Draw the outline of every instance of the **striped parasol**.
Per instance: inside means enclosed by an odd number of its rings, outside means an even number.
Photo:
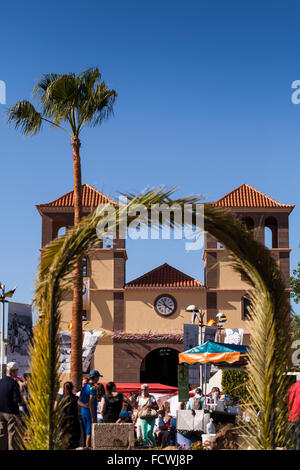
[[[246,358],[248,354],[248,347],[241,345],[219,343],[210,341],[208,341],[203,344],[195,347],[182,353],[179,353],[179,363],[194,364],[198,363],[201,364],[215,364],[219,365],[228,364],[232,364],[240,361]]]

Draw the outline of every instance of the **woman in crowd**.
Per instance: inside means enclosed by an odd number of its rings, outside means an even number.
[[[60,400],[65,400],[66,404],[63,409],[64,418],[63,422],[66,427],[66,431],[69,436],[69,442],[68,449],[75,449],[79,447],[80,431],[79,413],[78,402],[78,398],[73,392],[73,386],[72,382],[66,381],[63,386],[63,394]]]
[[[152,446],[156,446],[155,438],[153,432],[154,430],[155,420],[158,414],[154,412],[159,408],[154,396],[149,393],[149,387],[146,383],[141,386],[141,395],[137,398],[138,410],[138,415],[141,425],[143,444],[148,447],[148,440],[151,442]]]
[[[154,430],[157,440],[157,445],[159,446],[166,447],[168,444],[170,435],[167,423],[165,419],[165,412],[163,408],[162,408],[158,410],[158,417],[155,422],[155,426]]]
[[[27,405],[30,395],[28,389],[28,382],[30,381],[31,375],[30,373],[24,373],[24,382],[22,382],[20,386],[20,390],[22,398],[21,413],[23,415],[29,415]]]
[[[129,400],[131,405],[132,413],[132,422],[134,423],[135,427],[135,435],[138,441],[142,442],[142,437],[141,426],[140,421],[138,417],[138,410],[137,399],[138,395],[134,393],[131,393]]]
[[[106,385],[106,391],[105,395],[101,398],[101,412],[103,419],[103,423],[115,423],[119,418],[120,413],[122,409],[123,402],[130,404],[129,399],[124,395],[116,390],[116,386],[114,382],[108,382]]]
[[[103,385],[104,384],[99,383],[97,386],[97,423],[103,423],[103,417],[101,413],[101,401],[105,394],[105,389]]]

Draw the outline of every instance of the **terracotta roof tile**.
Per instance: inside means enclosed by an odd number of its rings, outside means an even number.
[[[280,203],[268,196],[247,184],[243,184],[230,192],[216,201],[211,203],[212,206],[223,207],[240,207],[265,208],[284,208],[293,209],[295,206]]]
[[[188,275],[165,263],[162,265],[152,270],[140,277],[127,283],[125,287],[128,288],[154,288],[163,287],[165,288],[170,287],[174,288],[193,287],[204,287],[204,284]]]
[[[82,184],[82,207],[96,207],[101,204],[110,204],[117,205],[117,203],[93,187],[88,184]],[[37,205],[37,207],[74,207],[74,190],[69,192],[51,202],[43,204]]]

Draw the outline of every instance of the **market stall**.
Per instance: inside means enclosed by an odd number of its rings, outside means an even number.
[[[238,368],[246,366],[249,349],[247,346],[231,344],[220,343],[209,341],[179,354],[179,364],[183,364],[216,365],[222,368],[228,368],[233,367]],[[236,413],[232,410],[226,397],[206,396],[206,391],[203,393],[206,397],[205,410],[200,410],[195,413],[189,413],[186,409],[184,412],[180,411],[178,416],[179,420],[179,426],[180,432],[186,434],[188,431],[207,433],[207,424],[212,421],[216,429],[229,423],[236,424]],[[183,438],[180,434],[178,438]]]
[[[178,392],[178,388],[167,385],[156,383],[148,383],[150,393],[156,396],[156,398],[162,396],[166,396],[168,397],[173,395]],[[115,383],[117,391],[122,393],[126,396],[128,396],[132,393],[140,394],[141,388],[142,383]],[[104,386],[106,386],[106,382],[102,382]]]

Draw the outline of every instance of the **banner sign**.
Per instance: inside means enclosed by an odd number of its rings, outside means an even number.
[[[191,349],[199,344],[199,326],[194,324],[184,324],[184,351]],[[189,365],[189,384],[199,384],[200,378],[200,368],[198,364]]]
[[[89,369],[91,360],[94,354],[100,335],[100,331],[96,331],[90,330],[92,331],[85,331],[84,333],[84,337],[82,349],[83,363],[83,373],[87,373]]]
[[[243,341],[243,332],[244,330],[240,328],[226,328],[225,330],[225,334],[224,343],[230,344],[241,345],[242,345]]]
[[[205,326],[204,332],[203,343],[207,341],[211,341],[215,342],[216,338],[217,330],[218,330],[217,326]],[[211,372],[211,365],[210,365],[205,364],[202,368],[202,383],[209,383]]]
[[[28,371],[29,363],[29,357],[28,350],[32,337],[32,306],[29,304],[10,302],[8,304],[8,319],[7,342],[7,363],[12,361],[17,362],[19,369],[18,375],[22,375]]]
[[[59,350],[60,354],[59,359],[59,372],[62,373],[70,373],[70,367],[71,345],[71,332],[60,332],[59,335]]]
[[[215,326],[205,326],[204,337],[203,343],[204,342],[211,341],[215,342],[215,340],[217,332],[217,327]]]
[[[83,306],[83,310],[89,310],[90,308],[90,278],[88,277],[84,277],[83,280],[83,290],[82,294]]]
[[[82,349],[83,373],[88,373],[90,365],[91,360],[95,351],[97,344],[99,338],[101,333],[100,331],[85,331],[84,334]],[[59,366],[60,373],[70,373],[71,346],[71,332],[60,332],[59,351],[60,349]]]
[[[185,364],[182,364],[178,365],[178,401],[181,402],[187,402],[189,399],[189,366]]]

